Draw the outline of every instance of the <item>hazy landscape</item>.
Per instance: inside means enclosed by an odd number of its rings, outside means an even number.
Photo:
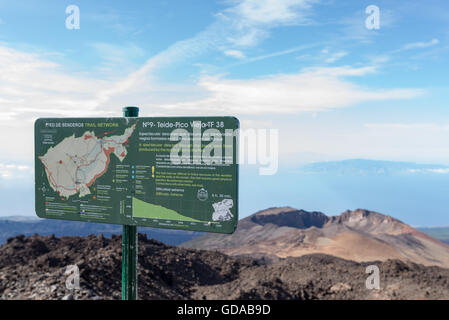
[[[289,166],[281,167],[275,176],[259,176],[257,169],[249,165],[243,166],[240,171],[240,193],[239,214],[242,219],[262,209],[277,206],[289,206],[310,211],[320,211],[330,215],[337,215],[346,210],[364,208],[390,215],[415,227],[440,227],[449,226],[449,216],[446,209],[446,205],[449,199],[449,167],[442,164],[425,164],[409,162],[383,161],[364,159],[349,159],[341,161],[313,162],[307,165]],[[0,214],[0,218],[7,216],[22,216],[35,217],[33,176],[29,175],[26,181],[0,180],[0,200],[3,204]]]
[[[337,215],[347,210],[362,208],[392,216],[414,227],[440,227],[449,226],[449,215],[446,208],[449,198],[449,173],[448,166],[441,164],[426,164],[410,162],[383,161],[364,159],[350,159],[341,161],[314,162],[294,168],[281,168],[275,176],[258,176],[257,172],[243,169],[241,177],[241,208],[242,218],[264,208],[289,206],[309,211],[320,211],[330,215]],[[274,189],[266,186],[277,186]]]

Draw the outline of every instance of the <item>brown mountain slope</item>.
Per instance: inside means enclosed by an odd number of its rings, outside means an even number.
[[[301,256],[307,254],[320,253],[327,254],[359,262],[365,261],[395,259],[429,265],[435,265],[449,268],[449,246],[421,232],[394,218],[375,212],[360,209],[353,211],[347,211],[338,216],[329,217],[320,212],[309,212],[288,207],[272,208],[258,212],[240,221],[236,232],[232,235],[205,235],[185,243],[182,247],[216,250],[232,255],[247,255],[255,257],[264,257],[272,259]]]

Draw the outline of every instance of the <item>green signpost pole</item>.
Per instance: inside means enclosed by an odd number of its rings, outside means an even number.
[[[137,300],[137,257],[138,249],[137,230],[137,226],[127,225],[123,225],[122,238],[122,300]],[[138,117],[139,109],[138,107],[125,107],[123,110],[124,117]]]

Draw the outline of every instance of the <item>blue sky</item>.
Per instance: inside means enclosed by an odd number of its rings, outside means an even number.
[[[443,0],[417,1],[358,1],[309,0],[137,1],[86,0],[82,1],[0,1],[0,146],[0,179],[31,184],[33,151],[33,121],[38,117],[120,116],[123,105],[139,105],[142,116],[177,115],[237,115],[241,120],[243,128],[279,128],[281,167],[297,166],[308,162],[360,158],[449,164],[449,94],[447,77],[449,53],[449,3]],[[80,30],[68,30],[65,26],[67,5],[77,5],[80,10]],[[371,4],[380,8],[380,30],[368,30],[364,24],[368,16],[364,11]]]

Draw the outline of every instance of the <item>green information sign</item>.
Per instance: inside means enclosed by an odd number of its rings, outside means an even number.
[[[142,118],[46,118],[38,119],[35,124],[35,195],[37,215],[42,218],[58,219],[197,231],[224,233],[234,233],[238,219],[238,178],[237,147],[239,123],[235,117],[156,117]]]

